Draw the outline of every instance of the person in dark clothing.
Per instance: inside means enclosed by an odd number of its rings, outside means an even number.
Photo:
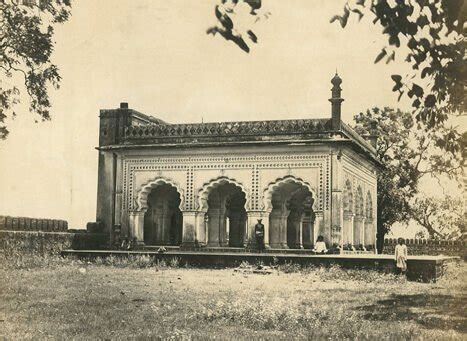
[[[262,250],[264,250],[264,225],[260,222],[262,222],[262,219],[258,219],[258,223],[255,226],[255,236],[256,242],[258,249],[261,253]]]

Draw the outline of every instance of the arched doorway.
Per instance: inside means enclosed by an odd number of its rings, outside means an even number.
[[[269,217],[269,243],[272,248],[303,248],[304,244],[311,246],[313,244],[315,237],[313,232],[314,228],[315,215],[312,207],[314,202],[313,194],[308,187],[301,182],[291,179],[288,181],[284,181],[280,183],[272,189],[271,202],[271,211]]]
[[[183,218],[182,213],[179,207],[181,200],[180,195],[175,187],[169,184],[164,183],[158,185],[151,190],[147,197],[147,210],[144,216],[144,243],[147,245],[180,245],[182,240],[182,232]]]
[[[240,247],[244,247],[244,241],[247,215],[245,208],[246,198],[245,194],[241,188],[233,183],[227,182],[223,182],[210,189],[207,202],[208,206],[207,215],[207,234],[208,246]]]

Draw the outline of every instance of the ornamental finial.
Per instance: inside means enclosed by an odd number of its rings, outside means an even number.
[[[339,76],[337,72],[337,68],[336,71],[335,75],[332,79],[331,82],[334,86],[335,87],[339,87],[342,82],[342,80]]]

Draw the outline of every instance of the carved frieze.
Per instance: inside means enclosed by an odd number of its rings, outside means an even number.
[[[136,197],[142,185],[136,183],[136,175],[145,172],[154,173],[154,177],[166,176],[170,179],[173,172],[186,172],[186,182],[182,184],[185,195],[184,209],[189,210],[197,209],[198,205],[197,201],[200,188],[196,188],[196,181],[207,182],[211,179],[207,174],[214,170],[218,171],[218,177],[223,176],[225,172],[229,172],[230,176],[241,170],[249,170],[249,179],[235,180],[243,183],[248,190],[250,198],[249,209],[258,210],[263,207],[262,197],[261,178],[268,175],[267,169],[283,169],[282,176],[288,175],[287,170],[295,171],[309,169],[314,172],[318,171],[317,180],[312,179],[316,194],[316,201],[315,205],[317,210],[329,209],[330,181],[330,164],[329,155],[323,154],[268,154],[266,155],[236,155],[214,156],[168,157],[128,157],[123,160],[123,208],[130,211],[136,208]]]

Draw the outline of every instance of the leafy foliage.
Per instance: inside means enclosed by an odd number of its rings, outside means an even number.
[[[60,78],[58,67],[51,62],[51,55],[53,51],[54,43],[53,39],[54,29],[53,25],[63,23],[69,19],[71,7],[71,0],[5,0],[0,2],[0,68],[6,77],[16,81],[15,76],[19,76],[23,79],[25,88],[30,100],[30,111],[38,114],[41,119],[46,120],[50,119],[49,109],[51,105],[48,93],[49,84],[58,89]],[[5,119],[10,115],[15,115],[13,108],[19,101],[20,90],[17,86],[2,81],[0,89],[0,138],[5,139],[8,134]]]
[[[218,33],[225,39],[233,42],[245,52],[250,53],[250,43],[257,43],[258,39],[256,35],[251,28],[262,17],[258,11],[262,5],[262,0],[221,0],[219,4],[215,6],[215,13],[218,23],[218,24],[207,29],[207,34],[215,35]],[[269,12],[263,16],[266,18],[271,14]],[[241,22],[243,21],[247,21],[247,23]]]
[[[338,21],[344,29],[352,13],[360,19],[365,15],[370,15],[374,18],[373,23],[381,26],[388,39],[388,43],[376,57],[375,64],[384,59],[388,63],[395,60],[397,51],[408,51],[404,60],[412,65],[413,73],[405,76],[397,75],[391,75],[394,82],[393,92],[399,92],[399,100],[404,94],[413,100],[412,105],[418,120],[423,122],[430,128],[446,121],[450,113],[465,114],[466,110],[467,64],[465,57],[466,49],[465,29],[464,25],[467,15],[467,1],[461,0],[395,0],[391,1],[369,0],[353,0],[346,3],[343,14],[334,16],[330,22]]]
[[[330,21],[339,23],[344,29],[352,15],[357,16],[359,21],[365,16],[370,16],[375,24],[381,26],[383,34],[387,35],[388,43],[375,58],[375,63],[382,61],[389,63],[396,60],[396,54],[405,54],[405,61],[411,64],[413,72],[406,75],[395,74],[391,76],[394,83],[393,91],[399,93],[399,99],[404,95],[410,97],[416,118],[430,128],[448,120],[449,114],[466,114],[467,64],[466,55],[465,22],[467,15],[467,0],[394,0],[390,1],[374,0],[347,0],[342,15],[335,15]],[[257,43],[257,37],[250,28],[259,20],[258,10],[262,5],[261,0],[220,0],[220,4],[214,10],[219,24],[208,29],[207,33],[212,34],[220,33],[226,40],[231,40],[246,52],[250,51],[249,42]],[[245,6],[251,10],[243,16],[251,21],[243,31],[238,28],[237,21],[240,11]]]
[[[443,199],[428,197],[416,198],[415,202],[412,206],[410,216],[419,224],[424,227],[432,239],[456,240],[462,237],[466,232],[466,226],[464,216],[464,204],[462,200],[447,196]]]
[[[419,182],[425,176],[438,177],[443,174],[453,179],[459,179],[462,173],[463,161],[462,153],[465,148],[465,136],[460,135],[455,128],[447,128],[440,124],[433,128],[429,128],[421,123],[417,123],[411,113],[389,108],[380,109],[375,108],[355,116],[356,130],[363,135],[374,134],[378,136],[376,152],[379,158],[383,163],[385,167],[378,175],[378,206],[377,210],[378,228],[378,249],[382,248],[384,236],[395,222],[407,222],[413,217],[411,201],[419,192]]]

